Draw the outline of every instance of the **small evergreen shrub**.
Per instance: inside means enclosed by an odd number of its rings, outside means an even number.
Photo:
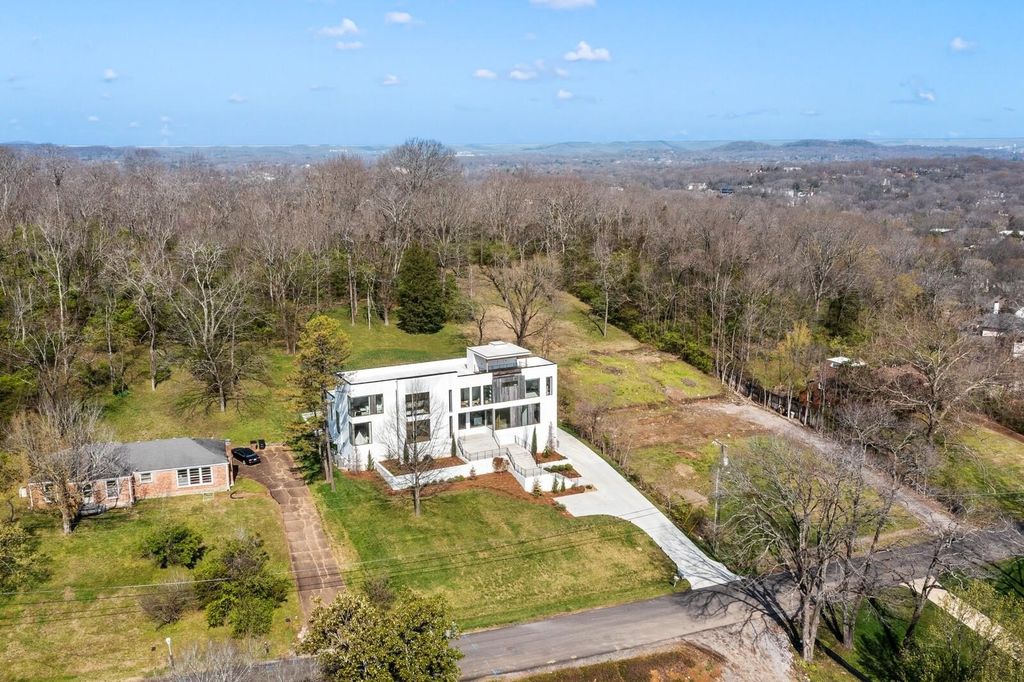
[[[171,565],[176,565],[188,568],[193,568],[202,556],[205,549],[201,535],[184,524],[178,523],[169,523],[155,529],[145,536],[143,540],[141,553],[144,558],[151,558],[160,568],[166,568]]]

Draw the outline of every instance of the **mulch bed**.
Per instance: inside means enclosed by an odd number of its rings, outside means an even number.
[[[387,460],[381,460],[380,464],[384,466],[389,472],[396,476],[411,473],[413,471],[405,464],[396,459],[389,459]],[[425,470],[431,470],[459,466],[465,463],[461,459],[454,457],[432,459],[430,467]]]
[[[534,458],[537,464],[544,464],[557,461],[565,460],[567,458],[553,450],[547,455],[544,451],[534,454]]]

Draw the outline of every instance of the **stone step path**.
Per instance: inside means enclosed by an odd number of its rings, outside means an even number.
[[[263,462],[254,466],[240,465],[239,476],[252,478],[267,487],[273,499],[280,505],[293,575],[296,581],[303,615],[308,619],[317,596],[326,604],[344,589],[343,577],[309,489],[302,478],[288,448],[280,445],[268,445],[267,449],[259,452]]]

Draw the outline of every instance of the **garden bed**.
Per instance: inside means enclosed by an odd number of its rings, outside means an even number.
[[[555,450],[547,450],[534,454],[534,460],[539,465],[560,461],[564,461],[567,459]]]
[[[396,459],[386,459],[379,462],[387,471],[396,476],[413,473],[409,466]],[[426,470],[435,470],[461,466],[466,463],[455,457],[445,457],[443,458],[436,458],[431,461],[429,466]]]

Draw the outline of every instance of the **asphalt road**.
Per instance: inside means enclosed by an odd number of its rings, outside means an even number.
[[[560,616],[544,620],[464,635],[457,643],[466,656],[459,664],[465,680],[483,679],[496,675],[564,664],[667,641],[708,630],[738,625],[755,613],[742,592],[728,585],[666,596],[655,599]]]

